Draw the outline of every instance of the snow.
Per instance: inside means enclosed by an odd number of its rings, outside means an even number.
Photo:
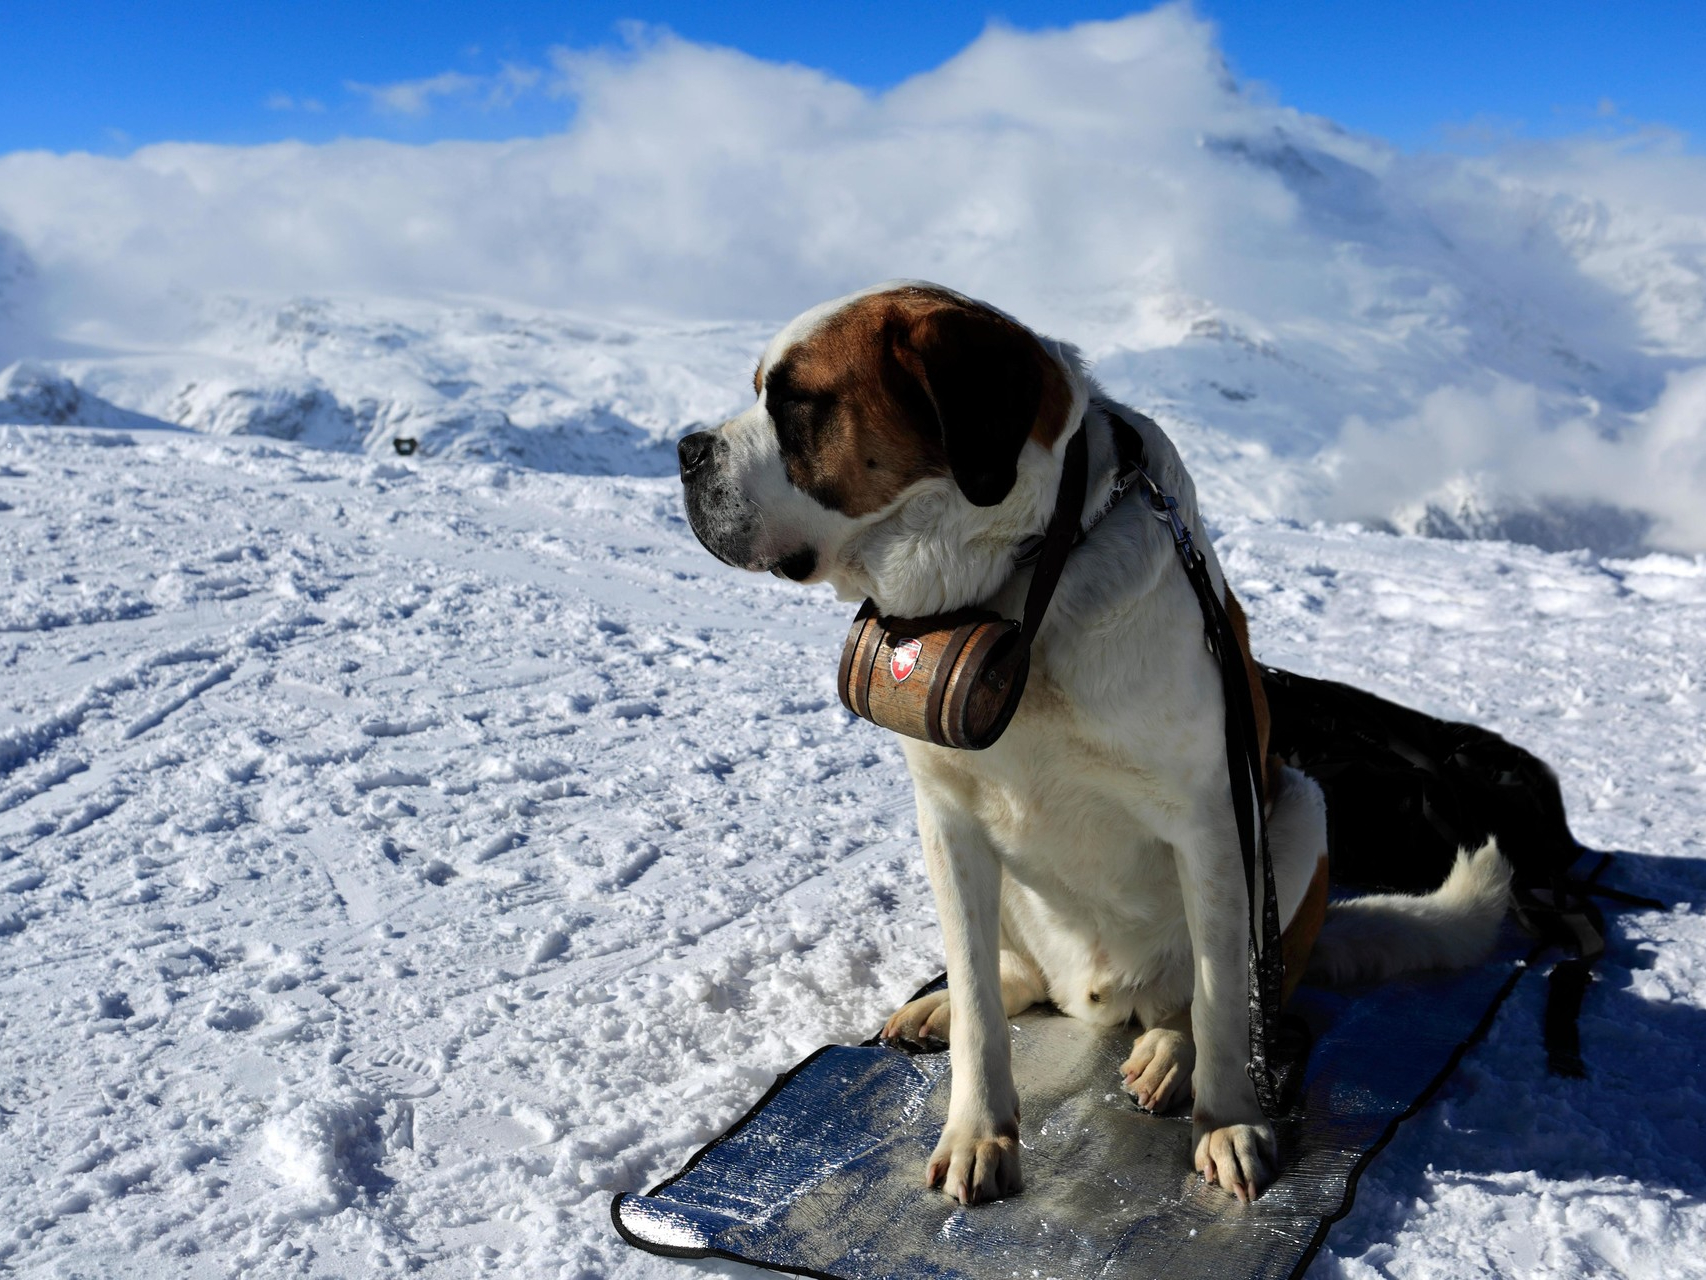
[[[611,1192],[649,1186],[742,1113],[778,1073],[824,1042],[861,1040],[941,962],[899,749],[839,708],[832,676],[849,609],[812,590],[725,570],[694,544],[670,477],[577,475],[447,457],[383,458],[252,436],[0,426],[0,542],[10,586],[0,637],[0,1047],[0,1261],[21,1273],[162,1276],[480,1273],[637,1277],[745,1270],[655,1259],[622,1246],[607,1222]],[[1498,728],[1556,765],[1578,833],[1593,846],[1627,851],[1612,879],[1678,907],[1622,914],[1581,1023],[1590,1082],[1548,1078],[1538,1032],[1544,984],[1527,981],[1448,1087],[1369,1169],[1351,1217],[1334,1228],[1313,1276],[1705,1274],[1706,878],[1706,558],[1611,558],[1237,515],[1216,531],[1263,657]]]

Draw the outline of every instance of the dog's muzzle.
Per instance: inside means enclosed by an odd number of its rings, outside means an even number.
[[[732,480],[724,460],[728,447],[715,430],[692,432],[678,442],[679,469],[690,527],[706,550],[726,564],[743,569],[766,569],[771,566],[755,563],[754,546],[760,521]]]

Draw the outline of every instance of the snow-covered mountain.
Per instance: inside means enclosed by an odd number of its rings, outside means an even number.
[[[759,322],[632,325],[552,310],[373,298],[301,297],[284,300],[221,298],[208,303],[193,330],[168,349],[139,348],[22,362],[0,374],[0,420],[95,426],[143,425],[144,418],[211,434],[271,436],[333,450],[388,454],[399,437],[415,439],[424,457],[505,461],[541,470],[593,474],[665,474],[674,470],[673,440],[740,408],[753,362],[775,325]],[[1504,420],[1514,452],[1546,440],[1551,423],[1592,405],[1593,431],[1606,447],[1633,436],[1629,461],[1636,462],[1643,419],[1628,379],[1572,353],[1554,333],[1515,324],[1499,300],[1448,291],[1457,309],[1407,321],[1451,336],[1459,351],[1441,352],[1436,335],[1392,344],[1364,333],[1261,337],[1207,303],[1165,294],[1140,299],[1140,322],[1083,325],[1097,375],[1115,394],[1155,415],[1179,438],[1216,512],[1359,519],[1435,536],[1509,538],[1559,550],[1580,545],[1619,555],[1643,547],[1655,523],[1641,493],[1509,492],[1501,463],[1462,439],[1463,424],[1497,431],[1502,392],[1518,387],[1520,408]],[[1425,408],[1442,387],[1471,408],[1437,436]],[[1347,419],[1353,437],[1383,410],[1412,412],[1398,428],[1362,429],[1359,445],[1347,453]],[[1641,372],[1662,392],[1661,360],[1648,360]]]
[[[171,425],[156,418],[120,408],[80,386],[68,376],[34,361],[19,361],[0,370],[0,422],[22,425],[73,426],[120,429],[162,428]]]
[[[674,470],[673,440],[692,424],[714,421],[733,404],[760,331],[751,325],[633,326],[586,320],[556,312],[386,300],[298,298],[279,302],[216,298],[173,348],[60,360],[55,366],[84,390],[168,423],[211,434],[268,436],[340,451],[390,453],[398,437],[416,440],[422,457],[505,461],[541,470],[599,474],[657,474]]]
[[[1500,147],[1480,156],[1408,153],[1291,109],[1231,80],[1209,24],[1176,4],[1118,21],[1029,34],[995,26],[944,65],[882,93],[658,33],[567,66],[574,118],[562,134],[497,143],[147,147],[128,157],[0,155],[0,327],[0,364],[26,357],[113,406],[205,432],[263,434],[379,454],[406,435],[429,457],[507,459],[543,470],[652,473],[669,469],[668,440],[735,407],[766,334],[803,307],[884,278],[916,275],[963,288],[1084,349],[1109,387],[1177,432],[1215,511],[1368,521],[1433,534],[1533,538],[1548,546],[1706,548],[1706,161],[1657,128]]]

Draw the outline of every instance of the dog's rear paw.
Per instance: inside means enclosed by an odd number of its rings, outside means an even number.
[[[1195,1167],[1205,1180],[1215,1184],[1244,1203],[1252,1202],[1271,1180],[1277,1165],[1277,1143],[1272,1126],[1266,1123],[1213,1127],[1213,1123],[1199,1118],[1194,1125],[1195,1147]]]
[[[1190,1036],[1176,1030],[1157,1027],[1147,1030],[1136,1039],[1130,1056],[1122,1066],[1123,1088],[1144,1109],[1157,1113],[1165,1112],[1189,1098],[1192,1092],[1191,1079],[1196,1057],[1195,1045]]]
[[[966,1206],[1004,1198],[1022,1191],[1017,1124],[1015,1120],[1010,1126],[993,1126],[982,1132],[956,1130],[952,1125],[944,1131],[927,1167],[926,1186],[937,1187]]]
[[[880,1036],[882,1040],[914,1053],[940,1052],[948,1047],[950,1026],[949,993],[941,989],[911,1001],[888,1019]]]

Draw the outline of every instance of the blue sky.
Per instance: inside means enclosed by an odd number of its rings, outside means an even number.
[[[550,92],[551,48],[618,45],[627,20],[666,26],[691,39],[734,46],[764,58],[804,62],[866,87],[883,87],[938,64],[969,42],[992,17],[1029,29],[1122,14],[1141,4],[939,0],[928,5],[755,3],[692,4],[660,0],[590,0],[584,3],[426,4],[256,0],[151,4],[133,0],[4,0],[5,74],[0,77],[0,152],[37,148],[121,153],[162,139],[238,143],[367,135],[418,141],[541,134],[563,127],[572,106]],[[1646,123],[1665,123],[1687,133],[1696,152],[1706,132],[1706,1],[1428,3],[1404,7],[1365,0],[1198,0],[1197,11],[1218,23],[1226,54],[1239,77],[1264,82],[1279,100],[1410,147],[1471,146],[1490,135],[1548,136]]]

